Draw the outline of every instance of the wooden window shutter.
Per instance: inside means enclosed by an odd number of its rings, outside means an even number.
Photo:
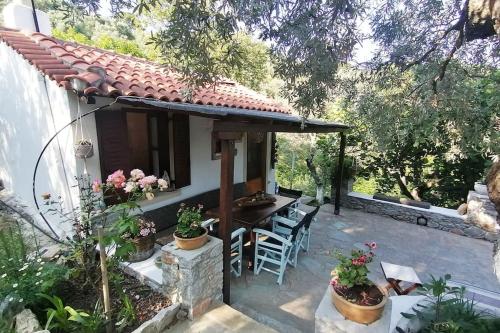
[[[189,116],[181,114],[174,114],[173,117],[174,164],[175,182],[176,188],[181,188],[191,184],[190,157],[190,139]]]
[[[162,177],[163,175],[163,171],[167,171],[168,175],[171,176],[170,164],[169,139],[169,128],[168,124],[169,120],[167,114],[157,114],[158,124],[158,144],[159,164],[160,174],[157,176]]]
[[[100,111],[95,114],[98,139],[99,143],[99,153],[101,169],[101,176],[103,181],[105,181],[108,175],[121,168],[127,176],[130,171],[130,161],[128,151],[128,141],[126,115],[124,112],[110,111]]]

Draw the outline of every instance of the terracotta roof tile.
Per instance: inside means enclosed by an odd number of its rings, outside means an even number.
[[[69,90],[79,87],[82,93],[109,97],[126,96],[136,96],[174,102],[186,102],[181,93],[185,85],[180,74],[161,65],[144,60],[82,45],[75,43],[64,42],[40,33],[35,33],[27,35],[19,31],[0,27],[0,39],[21,55],[39,70],[54,80],[62,87]],[[276,112],[289,113],[289,108],[233,81],[227,80],[210,87],[201,87],[194,91],[192,102],[196,104],[210,105]]]

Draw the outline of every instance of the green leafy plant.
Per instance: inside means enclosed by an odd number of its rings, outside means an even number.
[[[117,331],[121,332],[127,327],[131,326],[136,322],[137,318],[135,310],[131,300],[127,294],[121,293],[122,306],[117,316],[117,321],[115,325],[117,330]]]
[[[182,203],[181,202],[180,208],[177,213],[178,221],[176,232],[180,237],[185,238],[194,238],[200,236],[204,231],[201,226],[202,220],[202,216],[201,211],[203,207],[200,203],[197,207],[189,207]]]
[[[333,286],[340,286],[350,288],[357,286],[366,286],[372,284],[366,275],[369,273],[367,266],[373,259],[375,255],[373,251],[377,246],[375,242],[366,243],[367,250],[353,249],[350,256],[344,256],[341,252],[337,252],[335,256],[340,262],[331,273],[332,277],[331,284]]]
[[[39,294],[39,296],[49,301],[52,307],[46,309],[47,313],[47,321],[45,325],[45,329],[49,329],[53,332],[75,332],[90,333],[99,332],[103,330],[105,322],[102,315],[102,310],[98,302],[93,313],[90,315],[82,310],[76,310],[69,306],[65,306],[60,297],[43,294]]]
[[[493,332],[489,329],[500,327],[500,319],[488,317],[484,312],[477,310],[476,303],[472,300],[465,298],[465,287],[451,287],[446,283],[452,278],[448,273],[444,277],[436,278],[431,275],[431,282],[423,285],[417,292],[428,297],[423,301],[412,308],[413,313],[400,313],[404,318],[419,320],[421,327],[419,332],[426,333],[470,333],[475,332],[480,333]],[[398,332],[406,332],[398,327]]]

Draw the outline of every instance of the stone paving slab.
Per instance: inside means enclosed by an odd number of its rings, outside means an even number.
[[[177,324],[164,332],[179,333],[224,333],[228,332],[243,333],[277,333],[277,331],[262,324],[234,309],[226,305],[221,305],[212,309],[200,317],[192,321],[187,320]]]
[[[245,269],[241,278],[232,278],[231,300],[234,307],[251,317],[272,327],[281,332],[314,332],[314,314],[323,296],[330,277],[330,272],[337,262],[332,256],[333,250],[338,249],[347,253],[357,243],[363,244],[368,241],[374,241],[378,243],[377,256],[371,266],[370,278],[375,282],[385,284],[380,264],[381,260],[391,263],[413,267],[422,281],[429,281],[430,275],[439,276],[450,273],[454,280],[463,281],[484,289],[500,292],[500,287],[493,270],[493,244],[484,240],[473,239],[434,229],[411,224],[385,217],[356,210],[342,208],[339,216],[333,215],[333,206],[328,204],[323,206],[318,214],[318,222],[311,224],[311,241],[309,253],[300,253],[297,268],[288,267],[284,279],[283,285],[277,285],[275,275],[264,272],[257,276]]]

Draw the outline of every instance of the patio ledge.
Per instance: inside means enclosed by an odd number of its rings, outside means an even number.
[[[395,206],[400,207],[410,208],[417,211],[436,213],[454,218],[458,218],[464,220],[466,219],[466,216],[458,214],[457,210],[445,208],[442,207],[432,206],[428,209],[396,203],[393,202],[374,199],[372,195],[367,194],[358,192],[348,192],[348,196],[379,202]]]

